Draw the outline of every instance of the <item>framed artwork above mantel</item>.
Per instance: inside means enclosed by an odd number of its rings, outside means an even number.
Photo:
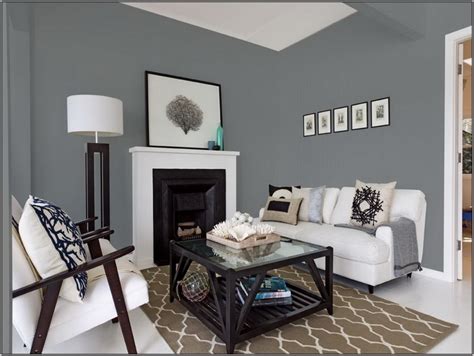
[[[183,148],[194,149],[208,149],[208,141],[215,140],[218,127],[222,125],[222,112],[221,89],[220,84],[150,71],[145,71],[147,134],[147,145],[153,147]]]

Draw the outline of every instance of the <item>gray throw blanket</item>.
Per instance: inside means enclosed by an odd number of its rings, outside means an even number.
[[[403,217],[391,222],[379,225],[379,227],[383,226],[387,226],[391,228],[393,233],[394,265],[394,276],[399,277],[414,271],[420,271],[422,270],[418,255],[418,248],[416,234],[416,224],[411,220]],[[346,224],[336,224],[335,226],[363,231],[374,236],[377,229],[357,226]]]

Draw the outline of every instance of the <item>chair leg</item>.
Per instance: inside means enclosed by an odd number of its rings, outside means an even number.
[[[30,353],[38,354],[42,353],[43,349],[52,319],[62,283],[62,281],[59,281],[48,286],[45,293],[44,298],[41,309],[35,334],[32,344],[31,348]]]
[[[106,264],[105,263],[104,268],[110,289],[118,316],[118,320],[120,324],[125,343],[129,354],[136,354],[137,352],[129,318],[123,294],[118,272],[117,267],[115,261],[110,262]]]
[[[407,278],[412,278],[412,273],[411,272],[407,274]]]

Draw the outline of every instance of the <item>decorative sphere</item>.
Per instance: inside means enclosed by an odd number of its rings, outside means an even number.
[[[181,282],[180,281],[183,295],[189,300],[193,302],[199,302],[204,300],[208,295],[210,290],[210,286],[208,277],[207,273],[201,272],[192,272],[185,277]]]
[[[235,212],[234,217],[237,219],[239,219],[242,214],[240,211],[236,211],[238,212]]]
[[[245,215],[240,215],[238,219],[240,223],[241,221],[242,223],[246,222],[247,219]]]
[[[248,217],[247,220],[250,224],[251,223],[253,222],[253,217]]]

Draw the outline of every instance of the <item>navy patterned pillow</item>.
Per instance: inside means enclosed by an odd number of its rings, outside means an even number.
[[[86,262],[86,254],[79,230],[67,213],[57,206],[45,200],[36,197],[30,196],[25,205],[19,224],[20,236],[26,251],[40,276],[45,278],[63,271],[69,271]],[[87,287],[87,272],[82,272],[63,281],[60,294],[65,299],[75,302],[80,302],[84,298]]]

